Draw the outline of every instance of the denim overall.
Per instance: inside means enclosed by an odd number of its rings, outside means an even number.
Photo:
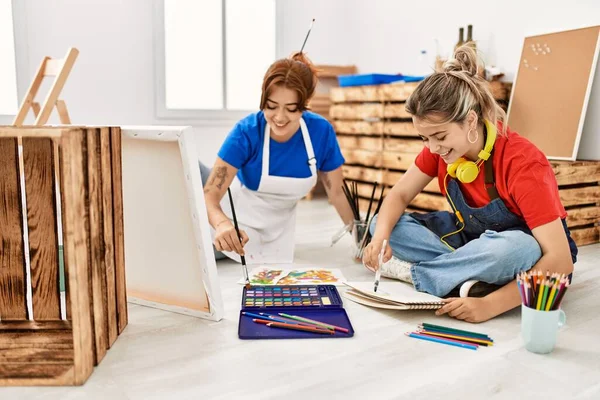
[[[411,273],[414,286],[418,290],[442,297],[466,281],[473,279],[496,285],[504,285],[513,280],[518,272],[529,270],[542,256],[541,248],[524,221],[508,210],[501,198],[490,195],[493,199],[490,203],[480,208],[472,208],[466,202],[455,179],[449,179],[447,190],[456,208],[464,216],[465,228],[459,233],[446,237],[445,241],[456,250],[451,250],[439,239],[444,235],[459,229],[461,225],[454,213],[441,211],[424,214],[416,213],[404,214],[394,228],[390,237],[390,243],[395,257],[413,263]],[[573,261],[576,262],[577,248],[563,219],[563,225],[569,244]],[[371,232],[374,233],[376,218],[371,225]]]
[[[521,231],[529,235],[533,234],[523,220],[509,210],[501,198],[497,197],[488,204],[480,208],[472,208],[466,202],[457,182],[452,178],[447,185],[448,194],[452,199],[457,210],[461,213],[465,223],[465,228],[459,233],[445,238],[446,242],[455,249],[463,246],[470,241],[478,238],[488,230],[497,232],[510,231]],[[425,214],[413,213],[413,217],[440,237],[456,230],[461,226],[454,213],[442,211]],[[563,218],[562,224],[569,243],[573,263],[575,263],[578,251]]]

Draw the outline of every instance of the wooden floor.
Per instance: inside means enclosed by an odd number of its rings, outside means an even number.
[[[243,341],[236,338],[242,288],[236,283],[241,275],[240,266],[228,261],[219,263],[219,272],[226,310],[225,318],[217,323],[130,304],[128,326],[84,387],[71,388],[0,388],[0,399],[107,399],[111,400],[196,399],[396,399],[576,399],[600,399],[600,244],[581,248],[573,285],[563,303],[568,325],[560,332],[557,347],[552,354],[544,356],[529,353],[524,349],[520,336],[520,313],[518,309],[476,326],[443,317],[435,317],[431,311],[391,312],[372,309],[347,301],[345,306],[356,331],[354,339],[339,339]],[[296,264],[341,268],[348,280],[372,280],[370,273],[351,260],[349,236],[330,249],[330,238],[341,225],[332,207],[322,200],[300,203],[297,233]],[[485,332],[495,340],[495,346],[474,351],[410,339],[403,335],[421,322],[431,322]]]

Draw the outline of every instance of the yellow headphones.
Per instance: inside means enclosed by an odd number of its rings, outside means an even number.
[[[465,227],[464,219],[462,215],[455,206],[447,189],[447,177],[457,178],[461,182],[466,183],[470,183],[474,181],[478,175],[481,164],[489,159],[497,136],[496,126],[486,119],[484,121],[487,132],[486,142],[483,150],[480,151],[478,155],[479,158],[477,162],[470,161],[462,157],[447,167],[447,174],[444,178],[444,187],[446,195],[457,218],[457,226],[460,222],[460,228],[443,236],[439,239],[451,250],[456,250],[446,242],[446,238],[462,231]]]
[[[487,136],[485,145],[478,155],[478,161],[474,162],[462,157],[447,167],[447,172],[452,178],[456,178],[463,183],[472,183],[478,176],[481,164],[489,159],[497,136],[497,131],[495,126],[489,120],[484,120],[485,126],[487,130]]]

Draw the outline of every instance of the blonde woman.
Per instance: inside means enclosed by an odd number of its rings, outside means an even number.
[[[570,274],[576,260],[577,248],[565,224],[566,212],[560,200],[554,173],[544,154],[534,145],[503,124],[505,114],[495,102],[486,81],[479,75],[477,55],[471,47],[463,46],[456,50],[454,59],[446,63],[442,72],[437,72],[425,79],[408,99],[406,107],[425,145],[413,164],[388,194],[370,228],[374,238],[364,252],[363,262],[368,269],[378,269],[377,259],[382,247],[383,239],[387,239],[381,275],[412,283],[416,290],[447,298],[445,306],[436,312],[470,322],[483,322],[520,305],[520,296],[514,278],[518,272],[532,269]],[[443,194],[447,197],[452,210],[421,214],[404,212],[408,204],[436,176]]]

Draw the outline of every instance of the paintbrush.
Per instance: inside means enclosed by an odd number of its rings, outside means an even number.
[[[378,182],[375,182],[373,186],[373,188],[370,199],[369,204],[367,211],[366,217],[365,218],[365,222],[369,223],[369,220],[371,209],[373,202],[376,189],[378,185]]]
[[[301,54],[304,48],[308,38],[311,32],[315,19],[316,18],[313,18],[310,25],[309,29],[302,45],[301,50],[300,48],[300,52]]]
[[[377,215],[379,212],[384,198],[383,194],[384,194],[385,185],[382,185],[382,186],[379,198],[378,203],[373,215]]]
[[[378,259],[378,269],[376,270],[374,286],[374,292],[377,292],[378,287],[380,282],[382,263],[383,265],[383,258],[385,251],[387,243],[387,242],[386,238],[385,240],[384,238],[382,246]]]
[[[228,193],[235,229],[240,243],[242,243],[242,239],[239,228],[236,216],[234,205],[230,188],[228,188]],[[247,289],[251,288],[248,271],[246,263],[245,256],[241,254],[240,259],[241,257],[242,268],[244,276],[245,281],[245,285]]]

